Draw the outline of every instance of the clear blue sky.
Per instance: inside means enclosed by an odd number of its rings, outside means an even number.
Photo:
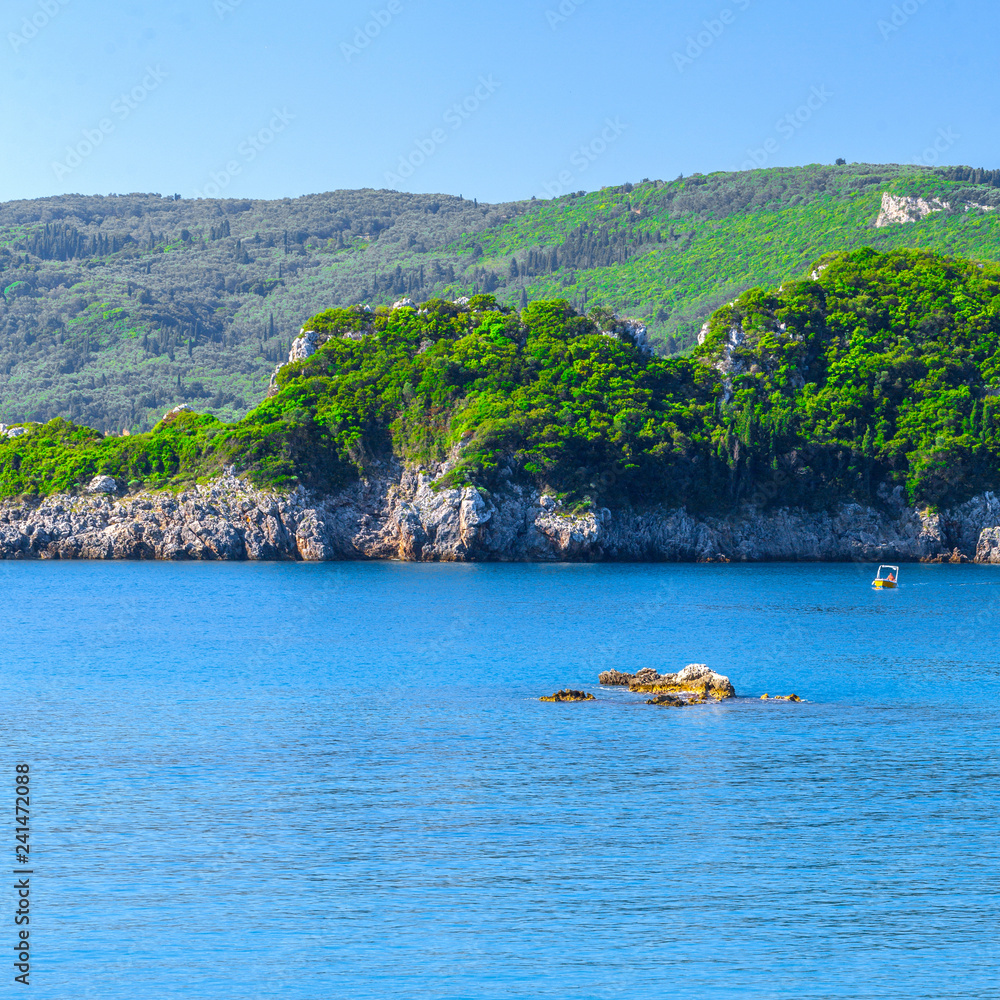
[[[756,159],[768,166],[834,161],[907,162],[916,159],[999,168],[995,75],[998,6],[986,0],[842,0],[821,5],[779,0],[641,0],[519,0],[473,4],[452,0],[164,0],[5,0],[0,11],[0,102],[3,112],[0,201],[65,193],[153,191],[193,197],[213,183],[228,196],[281,197],[343,188],[388,187],[498,201],[625,182],[747,166]]]

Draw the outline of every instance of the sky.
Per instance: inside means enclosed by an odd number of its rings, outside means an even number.
[[[994,0],[841,0],[817,5],[787,0],[517,0],[475,4],[451,0],[158,0],[157,4],[106,0],[5,0],[0,8],[0,201],[74,193],[156,192],[165,195],[273,198],[364,187],[452,194],[494,203],[693,173],[825,162],[914,162],[999,167],[994,45],[999,12]]]

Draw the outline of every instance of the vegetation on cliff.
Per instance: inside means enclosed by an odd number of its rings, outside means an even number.
[[[865,248],[823,259],[812,272],[775,290],[751,289],[714,314],[693,356],[655,357],[606,309],[582,315],[564,301],[538,301],[517,312],[482,294],[465,306],[437,298],[415,308],[329,309],[307,325],[327,338],[315,354],[281,369],[278,392],[236,424],[188,412],[170,415],[148,434],[111,438],[60,420],[32,427],[20,438],[0,441],[0,495],[45,494],[81,487],[96,473],[155,487],[207,477],[232,464],[259,484],[332,488],[374,471],[392,456],[415,465],[454,459],[441,485],[472,484],[489,491],[501,472],[567,496],[574,504],[685,504],[698,510],[721,509],[746,500],[824,505],[846,497],[874,500],[882,486],[903,486],[912,501],[940,505],[1000,485],[1000,268],[907,249],[884,254]]]
[[[521,309],[531,300],[565,299],[584,312],[600,305],[643,319],[661,355],[687,351],[707,315],[751,286],[775,284],[828,252],[870,246],[881,251],[910,246],[979,259],[1000,260],[1000,214],[966,206],[1000,206],[997,172],[856,164],[713,174],[619,186],[552,199],[491,206],[460,198],[381,191],[345,191],[278,201],[183,199],[155,195],[73,196],[0,204],[0,421],[46,420],[61,416],[111,432],[149,430],[175,404],[187,403],[232,423],[262,399],[268,378],[306,317],[329,305],[389,304],[404,295],[424,299],[491,293],[506,307]],[[874,228],[883,193],[941,198],[953,207],[911,224]]]

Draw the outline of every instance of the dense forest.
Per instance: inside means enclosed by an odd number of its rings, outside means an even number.
[[[314,355],[282,368],[276,393],[235,424],[192,412],[172,413],[147,434],[111,437],[63,420],[29,426],[25,435],[0,442],[0,496],[41,494],[80,488],[99,472],[136,486],[176,486],[215,475],[231,463],[259,485],[332,489],[384,469],[391,458],[425,466],[458,457],[439,484],[495,488],[501,473],[562,495],[575,507],[676,504],[703,511],[725,509],[742,502],[825,506],[850,496],[877,504],[896,488],[912,502],[940,506],[1000,486],[1000,265],[969,262],[918,250],[877,251],[862,248],[821,259],[811,273],[779,287],[749,289],[712,315],[692,353],[658,357],[605,305],[583,314],[565,300],[536,301],[517,311],[482,293],[463,304],[432,298],[418,307],[330,308],[308,323],[324,341]]]
[[[429,251],[508,218],[503,211],[454,198],[413,196],[363,190],[275,202],[189,200],[151,195],[96,197],[72,196],[0,205],[0,421],[70,417],[106,430],[150,428],[164,408],[185,401],[235,420],[261,399],[275,365],[284,360],[303,319],[329,302],[380,301],[415,293],[454,274],[426,258]]]
[[[464,295],[493,294],[503,306],[520,309],[539,299],[564,299],[582,313],[601,306],[644,320],[660,355],[688,353],[706,317],[750,286],[777,284],[828,252],[867,246],[883,251],[910,245],[982,260],[1000,260],[1000,212],[999,173],[969,168],[846,165],[765,170],[642,182],[557,199],[490,206],[459,198],[367,190],[274,201],[185,199],[155,195],[73,196],[0,204],[0,422],[45,421],[60,415],[107,432],[149,430],[166,409],[183,402],[232,422],[261,401],[274,368],[285,356],[304,319],[330,305],[387,305],[403,297],[453,299]],[[911,225],[874,228],[883,192],[941,197],[953,207]]]

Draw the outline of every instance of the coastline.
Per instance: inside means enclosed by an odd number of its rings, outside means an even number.
[[[0,502],[0,559],[302,561],[385,560],[443,562],[963,562],[1000,565],[1000,499],[988,492],[937,514],[904,504],[899,489],[879,508],[846,502],[832,511],[811,512],[787,507],[764,511],[747,505],[723,517],[697,517],[684,509],[594,510],[578,515],[562,507],[559,500],[507,480],[494,494],[472,488],[434,491],[429,471],[385,467],[382,474],[323,497],[301,489],[288,493],[261,492],[231,474],[179,494],[148,492],[120,495],[113,480],[100,476],[86,495],[56,495],[31,504],[23,500]]]

